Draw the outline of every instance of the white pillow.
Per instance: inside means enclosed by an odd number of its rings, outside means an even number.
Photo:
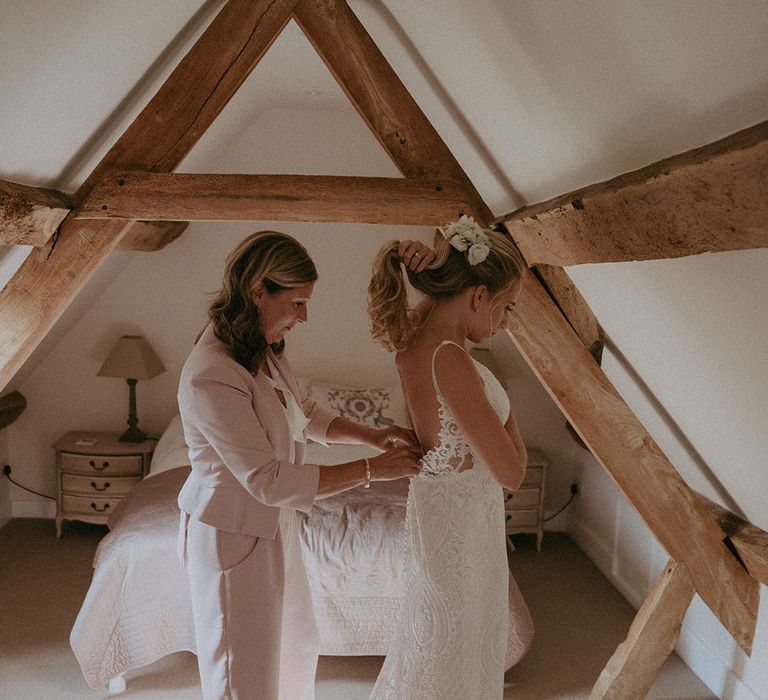
[[[329,412],[373,428],[384,428],[394,424],[409,427],[409,421],[402,392],[399,387],[369,388],[358,388],[311,382],[306,385],[306,392],[316,403]]]
[[[188,448],[184,440],[183,428],[180,415],[176,414],[161,436],[154,450],[150,464],[149,477],[177,467],[191,465],[188,453]]]

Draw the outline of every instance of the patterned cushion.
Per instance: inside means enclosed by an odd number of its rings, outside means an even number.
[[[403,398],[399,388],[390,387],[384,388],[356,388],[315,383],[310,383],[306,388],[310,397],[326,410],[353,421],[375,428],[382,428],[397,424],[403,426],[409,425]]]

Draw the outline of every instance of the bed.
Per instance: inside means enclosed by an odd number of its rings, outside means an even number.
[[[70,635],[70,643],[88,685],[95,689],[108,685],[115,693],[125,688],[123,674],[178,651],[195,652],[195,639],[187,578],[176,554],[179,513],[176,497],[190,469],[178,415],[173,419],[157,444],[149,475],[123,499],[109,520],[110,531],[100,543],[95,554],[93,579]],[[321,655],[385,655],[398,611],[403,582],[404,520],[408,480],[374,483],[369,490],[360,488],[317,502],[309,514],[301,518],[301,538],[320,635]],[[398,418],[393,399],[372,409],[370,396],[346,396],[328,388],[316,389],[328,407],[342,415],[380,426]],[[521,658],[532,640],[532,624],[515,585],[510,587],[510,642],[507,657],[508,668]],[[372,454],[366,447],[346,445],[327,447],[309,443],[306,462],[332,465]]]

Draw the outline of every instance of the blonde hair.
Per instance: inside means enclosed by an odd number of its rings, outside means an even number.
[[[486,259],[476,265],[470,265],[465,252],[461,252],[448,243],[439,232],[436,238],[435,252],[437,257],[429,267],[418,273],[405,268],[410,285],[431,299],[445,299],[455,297],[468,287],[484,284],[493,295],[506,288],[521,276],[522,265],[520,255],[509,236],[492,230],[484,229],[490,244],[490,251]],[[399,241],[390,241],[379,252],[374,262],[372,275],[368,289],[368,311],[372,324],[373,339],[391,350],[400,350],[405,348],[416,325],[408,305],[407,290],[398,253]]]
[[[261,281],[269,293],[310,284],[318,278],[316,267],[303,245],[287,234],[268,230],[256,232],[247,237],[227,258],[221,287],[208,310],[208,315],[216,337],[226,345],[234,359],[250,372],[258,371],[266,356],[267,344],[260,325],[259,311],[252,298],[253,285]],[[284,347],[284,340],[271,346],[275,354],[280,354]]]

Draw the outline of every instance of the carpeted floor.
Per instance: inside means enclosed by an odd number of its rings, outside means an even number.
[[[66,523],[63,538],[55,540],[52,520],[13,520],[0,530],[0,700],[74,700],[107,698],[107,690],[91,691],[86,685],[68,643],[68,635],[90,581],[92,556],[105,528],[74,522]],[[634,615],[634,611],[565,534],[547,533],[541,553],[536,552],[532,538],[521,537],[510,563],[536,622],[536,639],[527,657],[507,674],[510,685],[503,697],[521,700],[584,700],[604,664],[624,637]],[[126,675],[128,687],[122,697],[140,700],[201,700],[194,655],[182,652]],[[321,657],[317,680],[317,700],[366,700],[383,660],[376,657]],[[714,697],[676,656],[669,658],[648,697],[657,700],[702,700]]]

